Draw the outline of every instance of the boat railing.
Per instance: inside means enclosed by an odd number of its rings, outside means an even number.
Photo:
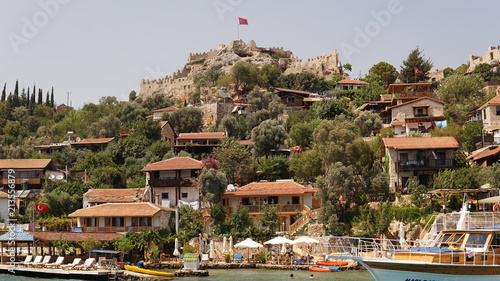
[[[373,259],[406,260],[415,260],[433,263],[450,264],[483,265],[500,265],[500,245],[495,245],[485,246],[485,244],[475,244],[467,243],[464,248],[462,242],[456,243],[448,243],[438,246],[424,244],[421,240],[409,241],[390,239],[364,238],[352,237],[330,236],[328,240],[328,254],[336,256],[344,256],[347,258],[351,256]]]
[[[460,224],[463,229],[474,229],[485,228],[489,229],[500,228],[500,212],[471,212],[467,213],[463,222],[460,222],[461,212],[454,212],[452,213],[441,213],[433,216],[427,223],[424,229],[423,235],[428,235],[426,241],[431,237],[442,231],[458,229]],[[419,238],[424,240],[423,236]]]

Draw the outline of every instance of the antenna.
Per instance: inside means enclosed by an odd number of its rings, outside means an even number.
[[[66,92],[67,96],[67,101],[66,105],[69,107],[70,106],[69,103],[69,94],[70,96],[71,92]]]

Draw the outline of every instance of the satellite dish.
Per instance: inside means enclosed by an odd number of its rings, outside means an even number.
[[[235,191],[235,188],[233,184],[228,184],[227,186],[227,190],[230,191]]]
[[[56,178],[57,177],[53,174],[50,174],[49,176],[50,177],[48,178],[52,180]]]
[[[57,174],[56,179],[60,180],[64,179],[64,175],[60,174],[62,175],[58,175]]]

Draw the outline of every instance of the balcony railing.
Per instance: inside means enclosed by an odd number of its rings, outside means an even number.
[[[428,159],[424,160],[415,160],[397,161],[397,163],[396,164],[399,170],[408,170],[429,169],[438,169],[453,168],[457,165],[454,163],[456,163],[455,159]]]
[[[190,178],[183,178],[181,179],[150,179],[148,182],[149,185],[155,187],[187,187],[194,186],[194,181]]]
[[[125,232],[129,231],[138,232],[149,229],[152,230],[160,230],[160,227],[148,226],[122,226],[102,227],[93,227],[86,226],[82,227],[83,232]]]
[[[277,207],[279,213],[291,212],[302,211],[304,210],[304,205],[300,204],[264,204],[262,205],[240,205],[237,207],[246,207],[249,209],[249,213],[262,213],[265,207],[269,206],[273,206]]]

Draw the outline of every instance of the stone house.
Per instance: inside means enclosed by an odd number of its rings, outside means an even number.
[[[197,209],[200,201],[200,193],[197,178],[203,167],[202,162],[189,157],[177,157],[149,164],[140,171],[146,172],[146,188],[145,195],[150,201],[164,207],[177,206],[181,204],[189,204]]]
[[[335,84],[334,90],[336,91],[347,90],[356,90],[360,89],[364,86],[370,84],[366,82],[358,80],[341,80]]]
[[[416,177],[420,183],[430,188],[433,183],[433,176],[442,170],[456,168],[455,153],[460,146],[454,137],[400,137],[398,138],[383,138],[382,143],[381,161],[388,161],[387,165],[390,178],[390,188],[392,192],[397,191],[405,192],[406,183],[409,178]]]
[[[427,132],[432,128],[436,126],[435,122],[438,122],[446,120],[444,116],[444,102],[426,96],[388,107],[384,110],[380,114],[386,124],[390,124],[394,129],[396,135],[407,134],[413,131]]]
[[[104,151],[110,143],[114,142],[116,138],[97,138],[93,139],[84,139],[78,142],[74,142],[70,145],[76,149],[88,149],[93,152],[97,152]]]
[[[320,201],[314,198],[314,194],[319,191],[317,188],[310,187],[291,181],[279,181],[275,182],[253,182],[233,191],[226,191],[222,197],[223,205],[230,213],[238,208],[245,207],[249,209],[249,216],[257,225],[257,218],[263,215],[263,208],[270,205],[277,207],[280,220],[279,231],[288,231],[290,227],[295,221],[295,217],[297,213],[321,207],[320,206]]]
[[[302,110],[304,106],[304,99],[307,98],[311,97],[312,93],[305,91],[296,90],[280,88],[275,88],[274,93],[280,97],[283,104],[285,104],[285,110],[289,111],[296,110]]]
[[[163,114],[168,113],[168,114],[172,114],[176,109],[177,111],[177,107],[173,106],[168,107],[152,111],[153,114],[152,119],[156,121],[158,120],[162,120]]]
[[[477,110],[480,111],[483,125],[483,129],[488,133],[493,133],[493,142],[499,144],[500,144],[500,95],[496,95],[496,96],[486,103]]]
[[[134,231],[138,232],[149,229],[154,230],[169,228],[169,224],[171,213],[176,211],[173,209],[164,207],[148,202],[141,202],[137,203],[108,203],[80,209],[68,215],[68,217],[77,219],[77,226],[84,232],[119,232]]]

